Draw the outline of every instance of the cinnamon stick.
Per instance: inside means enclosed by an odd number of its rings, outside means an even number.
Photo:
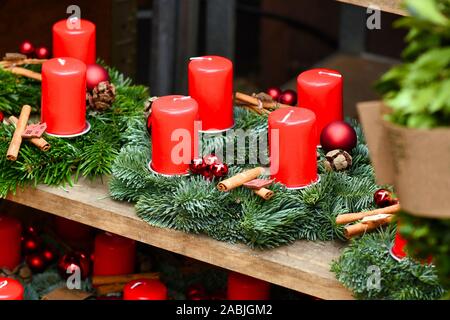
[[[262,102],[257,98],[240,92],[236,92],[235,97],[236,100],[246,103],[251,105],[258,106],[261,104],[263,108],[269,109],[273,109],[291,107],[291,106],[275,102]]]
[[[252,169],[251,169],[240,173],[232,177],[222,181],[217,185],[218,190],[226,192],[243,185],[245,183],[257,178],[258,176],[262,175],[265,171],[263,167],[257,167]]]
[[[355,213],[342,214],[336,217],[336,224],[341,225],[347,224],[353,222],[363,219],[364,217],[377,215],[380,214],[394,214],[400,211],[400,204],[397,204],[383,208],[381,208],[374,210],[365,212]]]
[[[33,138],[29,139],[29,141],[41,150],[45,152],[49,150],[50,149],[50,145],[45,139],[41,138]],[[9,119],[10,123],[11,123],[14,125],[16,125],[18,121],[18,119],[14,116],[10,116]]]
[[[92,278],[92,282],[93,286],[111,285],[113,284],[124,283],[128,283],[129,281],[141,279],[159,279],[160,275],[160,274],[155,272],[153,273],[148,273],[132,274],[112,276],[93,276]]]
[[[269,200],[274,196],[274,192],[273,191],[266,188],[262,188],[258,190],[254,190],[254,193],[259,196],[265,200]]]
[[[16,161],[17,159],[20,148],[22,141],[22,135],[26,128],[27,124],[31,111],[31,107],[28,105],[24,105],[22,108],[19,119],[18,119],[15,130],[6,155],[7,159],[12,161]]]
[[[14,74],[20,75],[23,76],[40,81],[42,81],[42,75],[39,73],[29,70],[25,68],[19,67],[12,67],[12,68],[5,69],[8,70]]]
[[[379,217],[375,216],[371,217],[366,217],[367,220],[362,222],[345,227],[344,232],[345,237],[348,239],[375,229],[383,225],[391,222],[394,216],[390,214],[380,214]]]

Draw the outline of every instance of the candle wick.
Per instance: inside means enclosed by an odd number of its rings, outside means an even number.
[[[131,286],[131,289],[134,289],[139,286],[143,284],[142,282],[137,282]]]
[[[285,115],[285,116],[282,120],[281,122],[284,122],[282,123],[286,122],[291,115],[294,111],[292,110],[290,111],[289,112],[289,113]]]
[[[341,75],[336,73],[321,71],[319,71],[319,74],[322,75],[327,75],[340,78],[343,76]]]
[[[8,285],[8,280],[3,280],[5,281],[0,282],[0,289],[1,289],[6,286]]]
[[[211,61],[213,59],[210,57],[192,57],[190,58],[191,62],[193,60],[207,60]]]
[[[65,65],[66,61],[64,59],[58,58],[58,62],[63,66]]]
[[[183,96],[185,97],[173,98],[173,101],[184,100],[192,99],[191,98],[191,96]]]

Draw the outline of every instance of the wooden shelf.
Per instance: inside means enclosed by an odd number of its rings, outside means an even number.
[[[387,12],[402,15],[407,15],[407,13],[403,10],[401,5],[403,1],[404,0],[335,0],[337,1],[350,4],[359,6],[368,7],[371,5],[375,5],[381,8],[381,10]]]
[[[335,242],[315,242],[299,241],[291,245],[271,250],[260,251],[251,249],[243,245],[234,245],[220,242],[204,236],[190,234],[168,229],[152,227],[137,217],[132,204],[111,200],[108,195],[107,184],[100,181],[87,181],[83,180],[73,187],[68,189],[39,186],[35,189],[27,188],[9,196],[8,200],[123,236],[160,248],[199,260],[217,266],[242,273],[279,285],[323,299],[352,299],[351,293],[336,280],[334,274],[329,270],[331,262],[338,257],[342,248],[342,244]]]

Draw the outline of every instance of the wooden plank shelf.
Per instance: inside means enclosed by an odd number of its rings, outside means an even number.
[[[108,195],[107,184],[99,180],[95,181],[83,180],[73,187],[65,189],[42,186],[17,191],[17,195],[10,195],[7,199],[14,202],[133,239],[163,249],[230,270],[235,271],[323,299],[352,299],[352,294],[336,280],[334,274],[329,270],[331,262],[339,256],[343,244],[336,242],[316,242],[298,241],[291,245],[265,251],[253,250],[241,244],[230,244],[217,241],[205,236],[185,233],[169,229],[152,227],[137,217],[132,204],[112,200]]]
[[[401,15],[407,15],[406,11],[402,8],[402,4],[403,0],[335,0],[337,1],[349,4],[365,7],[369,7],[371,5],[375,5],[381,8],[381,10],[387,12],[396,14]]]

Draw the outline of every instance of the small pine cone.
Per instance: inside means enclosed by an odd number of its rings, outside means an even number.
[[[328,152],[325,157],[324,164],[326,170],[329,171],[342,171],[347,169],[351,167],[352,163],[352,159],[351,155],[347,152],[343,150],[335,150]]]
[[[103,81],[98,84],[92,91],[91,93],[87,93],[87,98],[89,105],[93,110],[102,111],[109,109],[114,101],[116,93],[115,86],[111,83],[107,81]]]

